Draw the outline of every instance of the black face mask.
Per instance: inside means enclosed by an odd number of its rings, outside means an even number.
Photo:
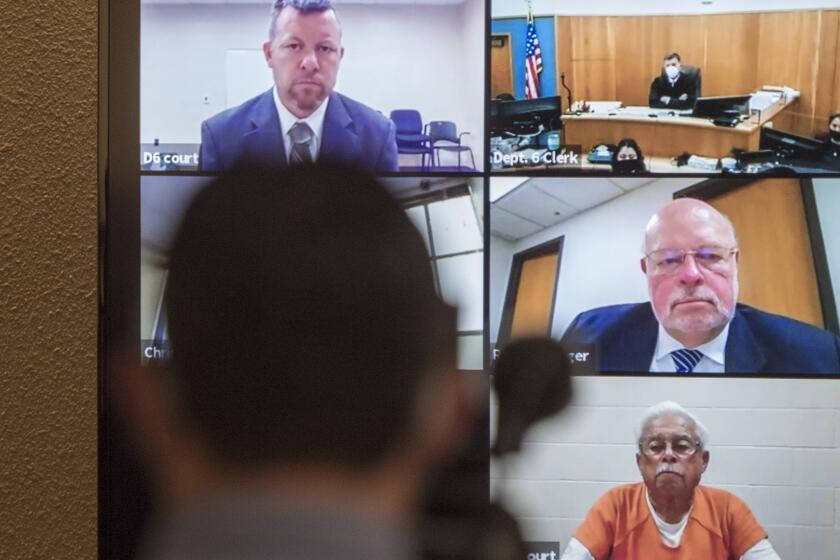
[[[832,130],[830,131],[829,132],[829,137],[832,142],[840,144],[840,131],[836,131]]]
[[[645,171],[643,160],[639,159],[629,159],[627,160],[618,160],[612,164],[613,171],[617,173],[636,173]]]

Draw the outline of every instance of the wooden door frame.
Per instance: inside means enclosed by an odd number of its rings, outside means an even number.
[[[825,329],[840,336],[840,326],[825,246],[818,214],[812,179],[807,178],[791,178],[799,181],[809,239],[813,258],[814,270],[817,282],[818,293]],[[769,179],[773,177],[751,177],[749,178],[728,179],[712,178],[673,193],[673,198],[689,197],[705,200],[745,187],[759,180]]]
[[[510,337],[517,293],[521,276],[523,263],[528,259],[545,255],[557,254],[557,261],[554,286],[552,292],[548,324],[545,335],[550,337],[555,307],[558,284],[565,236],[562,235],[514,254],[512,260],[510,274],[497,337],[495,348],[499,349],[507,343]]]
[[[508,53],[510,73],[510,82],[513,90],[515,88],[514,69],[513,60],[514,62],[513,51],[512,33],[508,32],[491,32],[490,35],[491,42],[488,46],[489,51],[488,53],[489,57],[488,64],[492,69],[492,48],[493,50],[492,41],[494,36],[506,37],[506,41],[508,45]],[[490,76],[488,71],[488,76],[491,86],[492,84],[492,76]],[[514,91],[508,92],[513,95]]]

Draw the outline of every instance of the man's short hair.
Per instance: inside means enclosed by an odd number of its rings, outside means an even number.
[[[676,402],[672,401],[663,401],[650,407],[646,410],[639,423],[635,434],[637,446],[642,444],[641,439],[648,424],[656,419],[667,416],[674,416],[681,417],[693,424],[698,443],[701,449],[707,449],[709,444],[709,432],[696,416]]]
[[[273,40],[275,36],[275,30],[276,22],[282,10],[286,7],[294,8],[305,14],[324,12],[330,10],[335,11],[335,10],[330,0],[275,0],[271,12],[269,34],[269,40]]]
[[[294,463],[336,465],[364,468],[373,466],[403,440],[415,416],[418,387],[444,363],[454,363],[455,310],[437,298],[425,244],[405,213],[371,175],[343,166],[302,166],[278,170],[259,169],[219,177],[197,195],[186,213],[171,250],[166,302],[173,356],[170,373],[176,405],[184,420],[220,459],[232,464],[251,466]]]
[[[663,61],[666,61],[671,59],[675,59],[680,62],[681,62],[681,58],[679,54],[675,52],[671,52],[671,53],[666,54],[663,59]]]
[[[837,118],[840,118],[840,112],[837,112],[830,115],[829,115],[827,123],[828,123],[829,126],[833,120]]]

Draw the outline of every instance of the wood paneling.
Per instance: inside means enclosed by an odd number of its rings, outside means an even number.
[[[573,89],[574,100],[584,99],[593,100],[610,100],[616,98],[615,65],[612,60],[572,60],[572,75],[575,83],[583,83],[583,88]]]
[[[573,81],[572,72],[572,63],[571,54],[572,50],[571,41],[571,22],[569,17],[564,17],[555,19],[555,36],[556,76],[556,91],[566,101],[567,91],[561,86],[561,74],[566,74],[566,83],[570,88]]]
[[[824,324],[799,180],[789,179],[770,179],[755,182],[707,201],[730,217],[736,230],[740,249],[739,266],[740,292],[739,301],[758,308],[790,317],[824,328]]]
[[[512,57],[511,34],[493,34],[504,39],[504,45],[499,47],[491,46],[491,99],[502,93],[514,94],[513,80]]]
[[[615,60],[615,46],[612,21],[610,17],[593,17],[580,16],[571,18],[572,60]]]
[[[812,129],[821,134],[827,132],[827,116],[835,111],[838,106],[835,102],[837,93],[834,88],[836,78],[840,71],[836,71],[835,64],[840,62],[836,57],[838,42],[838,19],[840,19],[840,12],[832,11],[822,11],[820,17],[818,51],[816,77],[816,94],[814,98],[814,109]],[[832,92],[832,95],[825,95],[824,92]]]
[[[825,133],[827,115],[840,109],[840,14],[837,10],[674,16],[557,16],[556,31],[558,73],[565,72],[575,100],[621,100],[627,105],[646,105],[651,81],[660,73],[663,54],[673,51],[679,52],[684,64],[700,67],[702,74],[702,92],[704,96],[731,95],[753,91],[765,85],[786,85],[801,91],[801,101],[776,123],[777,127],[805,135]]]
[[[652,57],[650,39],[652,33],[653,23],[652,18],[633,17],[615,18],[616,50],[615,76],[616,80],[616,94],[613,99],[628,100],[624,102],[629,105],[647,105],[647,92],[653,75],[658,72],[651,64]]]
[[[756,89],[756,46],[758,42],[758,32],[759,14],[728,14],[702,17],[703,27],[706,31],[706,52],[701,66],[703,96],[734,95],[748,93]]]
[[[840,68],[835,68],[833,77],[832,92],[833,92],[831,106],[829,114],[840,111]],[[834,12],[836,20],[833,30],[835,44],[834,57],[840,66],[840,36],[840,16],[838,12]],[[827,131],[827,122],[824,120],[818,130]]]
[[[774,13],[761,14],[758,52],[762,54],[757,58],[758,76],[758,85],[772,84],[777,85],[788,85],[801,91],[800,101],[794,111],[790,130],[800,134],[810,135],[814,132],[816,99],[818,95],[818,45],[820,41],[820,27],[821,11]],[[819,96],[829,94],[828,89]]]

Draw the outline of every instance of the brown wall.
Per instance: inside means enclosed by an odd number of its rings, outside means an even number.
[[[0,0],[0,204],[0,528],[0,559],[92,559],[96,556],[97,281],[97,0],[42,0],[35,2]]]
[[[838,38],[840,11],[813,11],[674,16],[557,16],[556,29],[558,75],[563,71],[576,99],[601,100],[620,100],[629,105],[646,105],[651,80],[660,73],[663,54],[673,51],[680,53],[683,63],[701,67],[702,91],[703,96],[731,95],[751,92],[764,85],[786,85],[799,90],[802,95],[798,103],[786,111],[784,119],[777,120],[776,126],[807,135],[825,133],[827,115],[840,109],[840,42]]]

